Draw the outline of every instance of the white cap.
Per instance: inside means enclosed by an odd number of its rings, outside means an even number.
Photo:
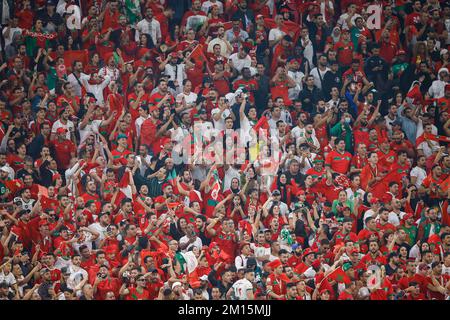
[[[175,282],[174,284],[173,282],[172,289],[173,291],[174,289],[174,288],[178,286],[182,286],[181,282]]]
[[[6,165],[1,167],[0,166],[0,170],[5,172],[9,173],[8,165],[7,167]]]
[[[208,276],[206,275],[204,275],[198,278],[203,281],[207,281],[208,280]]]

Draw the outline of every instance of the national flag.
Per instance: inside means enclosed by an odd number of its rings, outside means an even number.
[[[198,261],[196,257],[192,251],[187,251],[189,252],[183,253],[180,252],[175,255],[175,257],[178,261],[180,263],[182,272],[186,273],[189,282],[194,282],[199,281],[199,278],[197,272]]]
[[[269,125],[268,120],[266,116],[262,116],[258,121],[253,127],[254,130],[257,131],[261,128],[267,130],[268,130],[270,126]]]
[[[440,189],[446,191],[444,190],[449,190],[450,184],[449,186],[450,182],[450,174],[446,179],[439,184]]]
[[[424,140],[429,140],[437,142],[444,142],[449,143],[450,141],[450,137],[438,135],[435,135],[431,133],[424,133],[416,139],[416,145],[417,147],[420,143],[426,141]]]
[[[191,52],[188,57],[189,58],[196,60],[194,61],[199,61],[203,64],[207,62],[207,58],[205,57],[203,49],[203,45],[199,44],[191,51]]]
[[[406,101],[411,104],[416,105],[422,104],[423,98],[422,94],[420,90],[420,84],[418,81],[414,81],[409,90],[406,96]]]
[[[45,187],[39,184],[38,185],[38,194],[40,194],[45,197],[48,197],[48,189]]]
[[[229,30],[232,29],[233,23],[234,22],[231,21],[223,23],[222,24],[225,30]]]
[[[327,276],[331,279],[337,282],[342,283],[348,284],[351,283],[351,279],[348,276],[343,270],[342,267],[339,267],[330,274]]]
[[[367,282],[367,287],[372,290],[373,289],[379,289],[380,287],[380,279],[379,275],[376,274],[378,273],[373,273],[368,277]]]
[[[217,200],[220,190],[220,184],[217,180],[213,185],[211,193],[211,197],[215,200]]]
[[[172,203],[168,203],[167,206],[168,208],[174,210],[172,209],[176,208],[182,204],[178,202],[170,202]]]
[[[300,26],[296,23],[292,21],[284,21],[280,31],[282,31],[286,34],[291,36],[293,40],[294,43],[296,43],[300,35],[301,30]],[[274,19],[268,18],[264,18],[265,25],[271,29],[277,27],[277,26]]]
[[[72,66],[74,61],[81,61],[85,67],[89,62],[88,57],[89,57],[88,50],[69,50],[64,52],[64,64],[69,73],[70,72],[72,71]]]

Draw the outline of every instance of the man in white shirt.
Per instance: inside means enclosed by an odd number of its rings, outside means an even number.
[[[149,114],[148,106],[144,106],[141,106],[138,108],[139,116],[135,121],[136,132],[137,136],[140,136],[140,132],[142,123],[150,117]]]
[[[271,29],[270,29],[268,37],[269,45],[273,49],[281,40],[286,33],[281,30],[284,20],[282,15],[278,14],[279,15],[276,15],[274,21],[275,19],[276,27]]]
[[[176,101],[179,103],[183,103],[183,99],[185,101],[184,102],[187,107],[185,110],[188,112],[194,107],[195,107],[197,99],[197,94],[196,94],[190,90],[192,90],[192,83],[190,80],[186,79],[182,81],[183,88],[183,92],[179,93],[176,97]]]
[[[214,126],[215,129],[220,130],[224,130],[225,128],[225,119],[231,115],[231,111],[230,111],[228,103],[226,101],[225,97],[220,97],[218,101],[218,107],[215,108],[211,110],[211,114]]]
[[[234,300],[254,300],[253,283],[255,279],[255,272],[251,269],[246,269],[245,271],[244,278],[239,280],[234,283],[227,293],[227,297],[234,297]]]
[[[107,232],[107,228],[111,221],[109,214],[105,212],[101,212],[98,216],[97,220],[99,221],[94,223],[90,225],[89,224],[89,229],[91,229],[95,231],[99,234],[99,237],[94,241],[95,243],[95,247],[99,249],[100,241],[107,237],[106,236]]]
[[[358,17],[362,17],[360,15],[356,13],[356,5],[354,4],[350,4],[347,8],[347,12],[346,12],[342,14],[341,15],[338,20],[337,25],[341,27],[341,29],[350,29],[350,27],[348,23],[347,24],[348,19],[352,24],[354,24],[354,20]],[[350,21],[349,19],[350,17]]]
[[[314,78],[314,83],[317,88],[321,90],[322,88],[322,83],[325,73],[330,70],[327,66],[327,56],[323,55],[319,57],[318,62],[318,66],[312,69],[310,73]]]
[[[148,34],[151,38],[155,47],[158,46],[161,41],[161,33],[160,24],[153,16],[153,12],[151,8],[147,8],[145,12],[145,18],[137,23],[136,27],[135,40],[138,43],[141,33]]]
[[[7,57],[11,57],[14,53],[14,49],[13,46],[11,46],[16,37],[22,34],[22,30],[19,26],[18,28],[18,23],[19,21],[17,17],[12,17],[14,18],[10,19],[8,24],[5,28],[4,26],[2,33],[5,41],[4,46]]]
[[[84,78],[82,79],[82,83],[88,93],[92,93],[95,97],[97,101],[97,105],[104,106],[104,100],[103,91],[107,86],[110,83],[111,79],[109,75],[106,75],[103,79],[99,77],[99,75],[95,73],[93,73],[90,78],[91,79]]]
[[[418,146],[417,144],[417,151],[419,155],[423,155],[427,158],[428,158],[434,153],[439,151],[440,145],[438,141],[430,140],[432,139],[428,139],[426,140],[422,140],[424,141],[419,143],[417,139]],[[432,135],[432,128],[431,124],[426,124],[424,128],[424,133]]]
[[[160,64],[159,68],[164,70],[162,74],[168,77],[169,84],[173,83],[172,88],[177,92],[181,91],[181,86],[180,86],[186,77],[185,68],[185,63],[178,63],[178,54],[175,52],[171,52],[165,61]]]
[[[145,176],[146,171],[150,166],[152,157],[148,152],[148,147],[145,145],[140,145],[139,150],[139,154],[136,158],[136,162],[138,163],[141,176]]]
[[[184,253],[195,247],[199,250],[203,249],[202,248],[202,241],[197,235],[195,231],[195,227],[192,223],[187,225],[186,235],[180,238],[179,243],[180,248],[183,253]]]
[[[392,224],[396,227],[400,225],[400,221],[406,213],[401,211],[402,204],[400,200],[396,199],[392,199],[392,203],[391,201],[392,206],[392,210],[389,214],[388,218],[388,222]]]
[[[67,130],[66,133],[66,139],[71,139],[71,134],[74,133],[75,127],[73,122],[69,120],[68,121],[70,114],[68,109],[63,109],[60,113],[60,118],[56,121],[54,123],[52,127],[51,134],[51,140],[56,138],[56,132],[58,128],[63,128]]]
[[[67,280],[67,285],[70,289],[74,290],[83,280],[88,278],[88,274],[86,270],[82,268],[81,267],[81,256],[79,255],[73,255],[71,261],[71,265],[67,268],[67,272],[71,274]]]
[[[305,76],[305,74],[301,71],[300,70],[300,62],[299,60],[294,58],[290,58],[287,65],[288,69],[288,76],[292,78],[295,82],[296,86],[288,89],[288,93],[289,99],[294,100],[298,97],[298,95],[303,88],[303,80]]]
[[[303,28],[301,31],[300,39],[300,44],[303,48],[303,56],[307,59],[310,66],[310,67],[314,66],[313,61],[314,53],[314,49],[312,45],[312,43],[309,38],[309,33],[308,28]]]
[[[410,173],[411,179],[411,183],[415,185],[417,189],[418,188],[422,185],[423,180],[427,177],[426,168],[426,157],[424,156],[419,156],[417,160],[417,165],[412,169]]]
[[[203,11],[207,14],[208,14],[211,6],[217,6],[219,10],[219,14],[222,15],[223,13],[223,5],[221,1],[215,0],[208,0],[204,2],[203,3],[201,9]]]
[[[82,96],[82,90],[83,80],[89,80],[90,76],[82,72],[83,70],[83,63],[80,61],[74,61],[73,65],[72,66],[72,73],[69,74],[67,78],[68,82],[70,82],[74,90],[75,95],[81,98]]]
[[[225,57],[228,58],[233,51],[233,48],[225,36],[225,28],[221,25],[218,29],[217,37],[213,39],[208,43],[207,52],[212,53],[214,50],[214,46],[217,44],[221,45],[220,46],[220,54]]]
[[[397,119],[397,106],[395,105],[391,105],[389,109],[388,114],[385,116],[384,116],[386,127],[388,131],[388,135],[391,136],[392,134],[392,128],[393,124]]]
[[[230,55],[229,59],[229,63],[231,67],[232,67],[240,74],[243,68],[246,67],[250,68],[251,66],[251,58],[248,54],[248,51],[249,52],[247,48],[241,47],[238,52],[231,55]]]

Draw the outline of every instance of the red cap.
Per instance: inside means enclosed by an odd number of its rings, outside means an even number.
[[[40,220],[39,222],[39,226],[48,225],[49,224],[47,220]]]
[[[67,131],[68,130],[62,127],[59,127],[56,131],[57,134],[65,134]]]
[[[403,55],[407,54],[406,53],[403,49],[399,49],[396,54],[396,56]]]
[[[413,215],[410,213],[408,213],[404,215],[402,219],[402,220],[406,220],[405,221],[411,218],[413,218]]]
[[[161,145],[164,146],[164,145],[172,142],[172,141],[170,137],[165,137],[161,139]]]
[[[156,105],[152,105],[149,107],[149,111],[152,112],[158,110],[158,107]]]
[[[275,260],[267,264],[268,266],[272,268],[272,270],[273,270],[282,265],[281,261],[278,259]]]
[[[322,294],[326,292],[330,293],[330,290],[326,288],[324,288],[320,290],[320,294]]]
[[[265,17],[261,14],[258,14],[256,17],[256,19],[263,18]]]
[[[305,259],[308,255],[313,254],[314,254],[314,251],[310,248],[308,248],[304,250],[303,255],[303,259]]]
[[[61,178],[61,175],[58,173],[54,174],[52,176],[52,182],[58,180],[56,179]]]
[[[357,248],[353,248],[350,252],[350,254],[354,254],[355,253],[359,254],[359,250]]]
[[[168,183],[164,183],[162,186],[162,190],[163,190],[167,187],[172,185]]]

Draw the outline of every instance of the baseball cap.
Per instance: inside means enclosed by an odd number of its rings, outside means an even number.
[[[202,275],[202,276],[198,278],[202,281],[208,281],[208,276],[206,275]]]
[[[342,267],[343,271],[346,271],[350,269],[351,268],[353,268],[353,264],[351,262],[348,262],[344,263]]]
[[[127,136],[124,134],[120,134],[117,136],[117,140],[123,139],[127,139]]]
[[[206,114],[207,113],[206,109],[202,108],[197,112],[200,114]]]
[[[319,155],[318,155],[314,158],[313,163],[321,162],[324,162],[324,160],[323,156]]]
[[[273,191],[272,194],[273,195],[277,196],[282,194],[280,192],[277,188],[276,190]]]
[[[180,282],[176,281],[178,282],[173,283],[172,288],[173,291],[174,289],[174,288],[178,286],[182,286],[181,282]]]
[[[0,167],[0,170],[8,173],[9,172],[7,168],[9,167],[5,166],[7,165]]]

